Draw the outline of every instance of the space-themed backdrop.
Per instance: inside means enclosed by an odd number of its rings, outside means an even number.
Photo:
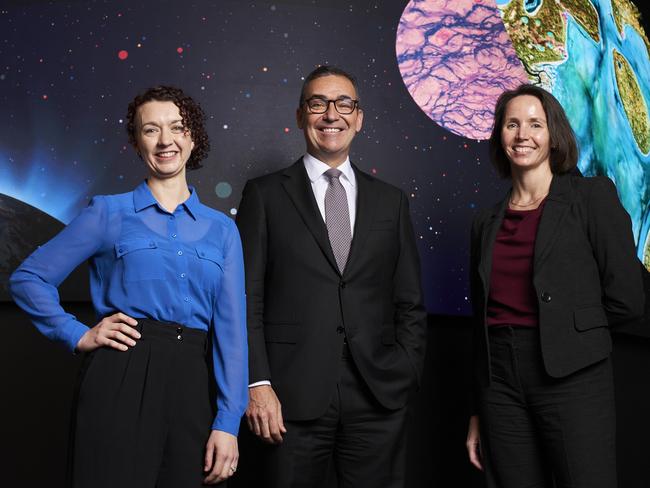
[[[632,217],[639,258],[650,267],[649,225],[650,79],[649,44],[638,9],[628,0],[419,0],[362,1],[316,0],[236,1],[230,0],[142,1],[4,1],[0,6],[0,262],[0,300],[9,300],[5,282],[11,272],[28,253],[67,224],[94,195],[129,191],[145,177],[144,167],[127,141],[125,119],[127,104],[136,94],[155,84],[178,85],[201,103],[207,115],[212,150],[203,168],[188,175],[203,202],[235,217],[245,180],[287,166],[303,154],[304,142],[294,120],[302,79],[319,64],[335,64],[358,76],[365,126],[353,145],[352,161],[364,170],[400,187],[408,194],[421,257],[428,311],[435,314],[469,314],[467,273],[469,226],[476,209],[496,202],[507,187],[489,164],[487,145],[494,103],[500,91],[528,81],[553,91],[567,111],[583,150],[579,167],[585,175],[604,174],[614,179],[624,206]],[[63,300],[87,300],[87,278],[81,269],[61,288]]]

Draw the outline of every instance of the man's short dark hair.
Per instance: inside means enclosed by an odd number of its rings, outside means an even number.
[[[304,96],[305,96],[306,89],[309,83],[315,79],[327,76],[342,76],[349,80],[355,89],[357,100],[359,99],[359,91],[356,78],[352,75],[342,69],[335,66],[323,65],[317,68],[307,75],[303,83],[299,101],[299,107],[301,107],[305,100]]]
[[[516,97],[524,95],[534,96],[539,100],[545,112],[550,139],[550,166],[553,174],[563,174],[572,171],[577,165],[579,152],[576,138],[566,115],[560,103],[552,94],[537,86],[529,84],[523,84],[513,90],[508,90],[501,94],[496,103],[494,114],[494,123],[489,141],[490,154],[492,163],[501,177],[508,179],[511,175],[511,167],[501,142],[501,133],[504,121],[507,104]]]

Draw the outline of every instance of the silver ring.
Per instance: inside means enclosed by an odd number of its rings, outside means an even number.
[[[232,473],[236,472],[237,468],[234,466],[230,466],[230,468],[229,468]]]

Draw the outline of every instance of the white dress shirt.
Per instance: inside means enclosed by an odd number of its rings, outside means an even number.
[[[329,183],[328,178],[323,174],[332,167],[309,154],[305,154],[303,160],[319,210],[324,222],[326,218],[325,213],[325,194]],[[356,210],[357,190],[356,177],[348,156],[344,162],[337,167],[342,173],[340,181],[346,193],[349,211],[351,233],[354,234],[354,226],[356,218]]]
[[[303,158],[303,160],[319,210],[324,222],[326,218],[325,213],[325,194],[329,183],[328,179],[323,173],[332,168],[308,153]],[[356,206],[357,192],[356,177],[348,156],[342,164],[337,167],[342,173],[339,179],[345,190],[348,204],[350,219],[350,227],[353,236],[354,233],[354,226],[356,218]],[[270,381],[266,380],[262,380],[248,385],[250,388],[263,385],[271,385]]]

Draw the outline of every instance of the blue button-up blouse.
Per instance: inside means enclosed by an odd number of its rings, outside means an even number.
[[[237,435],[240,421],[248,401],[248,379],[244,271],[241,244],[237,228],[232,219],[202,204],[192,187],[190,197],[171,214],[159,205],[144,181],[131,193],[94,197],[89,206],[60,233],[29,256],[10,278],[10,290],[17,304],[29,314],[36,327],[47,337],[63,343],[72,351],[89,327],[64,311],[59,302],[57,287],[80,263],[89,260],[91,298],[98,317],[103,317],[120,311],[134,318],[144,318],[177,323],[212,332],[214,374],[218,390],[217,413],[212,428]]]

